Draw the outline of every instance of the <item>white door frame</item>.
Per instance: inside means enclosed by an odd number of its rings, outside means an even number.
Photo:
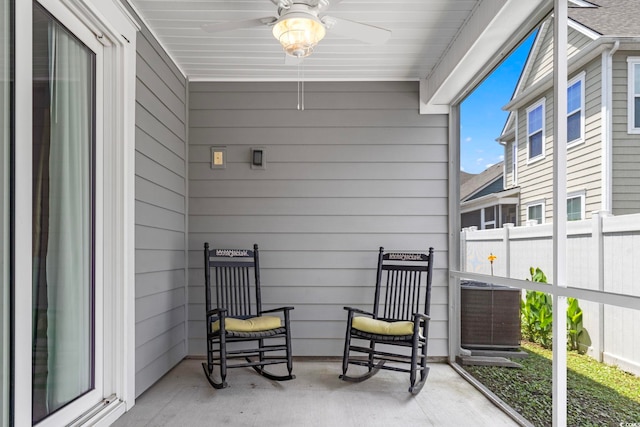
[[[96,256],[100,255],[102,268],[95,271],[104,285],[103,301],[97,301],[109,322],[104,322],[103,349],[101,353],[104,375],[101,387],[104,401],[92,411],[85,413],[69,413],[59,422],[79,424],[108,425],[134,404],[135,393],[134,288],[134,181],[135,87],[136,33],[140,28],[118,0],[39,0],[53,15],[66,14],[74,15],[103,47],[103,59],[100,72],[103,82],[103,98],[96,100],[97,114],[101,114],[103,126],[96,129],[105,143],[97,151],[96,179],[96,225],[102,224],[102,242],[96,239]],[[14,376],[14,425],[31,425],[32,259],[31,239],[32,131],[32,2],[27,0],[20,0],[15,3],[15,166],[15,222],[14,307],[16,315],[14,322]]]

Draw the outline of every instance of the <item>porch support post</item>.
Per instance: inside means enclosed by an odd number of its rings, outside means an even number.
[[[450,269],[464,270],[466,263],[461,264],[460,253],[461,249],[459,235],[461,228],[461,222],[459,213],[460,201],[460,175],[459,171],[460,157],[459,143],[460,139],[459,131],[460,127],[460,107],[458,105],[450,107],[448,120],[449,126],[449,169],[448,173],[449,189],[449,240],[450,244],[448,253]],[[459,278],[450,278],[449,282],[448,303],[449,307],[448,318],[448,357],[449,363],[455,363],[456,356],[461,353],[460,338],[460,297]]]
[[[553,176],[553,188],[554,192],[553,205],[553,264],[554,278],[552,286],[553,312],[554,317],[553,326],[553,427],[567,426],[567,371],[566,362],[567,352],[566,345],[567,341],[566,320],[567,298],[559,295],[560,288],[566,288],[567,215],[566,161],[567,157],[567,84],[568,72],[567,59],[568,7],[567,0],[554,0],[554,81]]]

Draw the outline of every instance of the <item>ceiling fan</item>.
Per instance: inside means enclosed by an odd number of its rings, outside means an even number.
[[[327,31],[346,37],[372,44],[381,44],[387,41],[391,35],[390,30],[354,21],[329,16],[322,13],[332,5],[336,5],[343,0],[269,0],[278,7],[276,16],[272,16],[239,21],[212,23],[202,26],[203,30],[212,33],[252,27],[267,26],[273,27],[272,32],[274,36],[281,44],[288,55],[299,59],[310,55],[317,44],[325,35]]]

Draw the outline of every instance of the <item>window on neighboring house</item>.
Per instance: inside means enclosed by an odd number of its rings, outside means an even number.
[[[584,219],[585,203],[585,197],[583,193],[579,195],[575,195],[567,198],[567,221],[575,221]]]
[[[567,96],[567,141],[569,145],[577,144],[584,141],[584,82],[585,74],[582,73],[568,83]]]
[[[544,202],[538,202],[527,205],[527,220],[535,220],[539,224],[544,223]]]
[[[628,133],[640,133],[640,57],[629,57],[628,60]]]
[[[505,224],[509,223],[513,224],[517,226],[518,225],[517,218],[517,211],[518,205],[502,205],[501,214],[501,222],[500,227],[504,227]]]
[[[530,161],[544,157],[544,110],[545,104],[543,99],[527,109],[527,131],[528,153],[528,158]]]
[[[492,229],[496,228],[496,221],[495,223],[496,215],[496,211],[495,213],[496,207],[494,206],[490,206],[492,207],[484,208],[483,211],[483,218],[482,229]]]

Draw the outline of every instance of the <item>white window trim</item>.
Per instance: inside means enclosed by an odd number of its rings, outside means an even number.
[[[541,206],[542,217],[541,220],[540,224],[544,224],[545,222],[546,211],[545,208],[545,201],[543,200],[540,200],[532,202],[526,204],[526,221],[530,221],[529,214],[529,209],[530,207]]]
[[[531,105],[526,109],[526,131],[527,161],[527,165],[537,162],[545,158],[545,154],[546,122],[546,98],[542,98],[542,99]],[[529,116],[530,112],[541,106],[542,108],[542,132],[541,153],[534,157],[530,157],[530,138],[531,134],[529,132]]]
[[[582,220],[586,219],[586,191],[582,191],[570,193],[567,196],[567,202],[572,199],[579,198],[580,198],[581,213],[581,217],[580,220]]]
[[[581,144],[585,142],[585,88],[586,72],[583,71],[575,77],[568,82],[567,87],[567,92],[570,87],[579,82],[581,82],[580,101],[580,134],[579,138],[568,142],[567,147],[570,148]],[[567,125],[569,116],[577,111],[576,109],[571,111],[567,110]]]
[[[640,97],[640,95],[635,95],[634,92],[634,66],[640,64],[640,57],[627,57],[628,67],[628,74],[627,78],[628,94],[628,134],[640,134],[640,127],[634,127],[635,113],[635,96]]]

